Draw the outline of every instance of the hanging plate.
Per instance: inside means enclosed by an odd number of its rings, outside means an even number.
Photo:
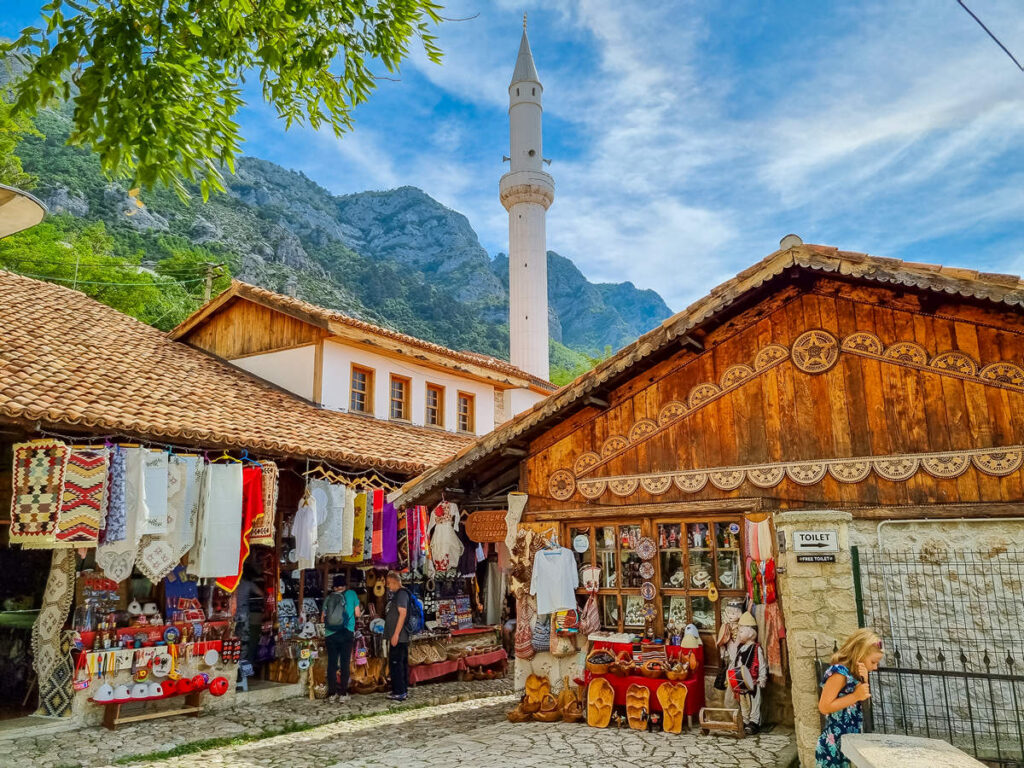
[[[646,622],[653,622],[656,617],[656,610],[654,605],[650,603],[645,605],[643,612],[644,618]]]
[[[709,587],[707,595],[707,599],[712,602],[716,602],[719,598],[719,594],[716,586],[713,584]]]
[[[655,571],[653,563],[649,561],[644,561],[639,567],[639,574],[643,579],[648,580],[652,579],[654,577]]]
[[[642,560],[650,560],[654,557],[656,550],[655,542],[651,537],[642,537],[637,544],[636,551]]]
[[[653,601],[656,595],[656,589],[653,583],[649,581],[646,581],[642,584],[640,592],[642,597],[647,601]]]

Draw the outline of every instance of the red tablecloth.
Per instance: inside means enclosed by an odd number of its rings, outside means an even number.
[[[460,664],[461,660],[447,660],[441,662],[411,666],[409,669],[409,683],[413,684],[458,672],[460,668]]]
[[[650,702],[652,711],[661,711],[661,706],[656,694],[658,688],[668,680],[662,679],[653,679],[640,676],[628,676],[624,677],[612,674],[596,675],[587,672],[584,679],[588,685],[592,677],[603,677],[610,683],[615,691],[615,705],[625,706],[626,700],[626,692],[631,684],[643,685],[651,690]],[[703,648],[692,649],[697,659],[697,671],[681,683],[687,687],[687,696],[683,712],[688,716],[696,716],[704,705],[705,699],[703,656]],[[613,643],[605,641],[594,641],[594,648],[606,648],[617,654],[623,651],[631,651],[633,647],[631,643]],[[666,653],[669,658],[675,658],[683,649],[679,646],[666,646]]]
[[[505,661],[508,653],[503,649],[498,649],[489,653],[473,655],[456,660],[448,660],[431,664],[412,665],[409,670],[409,679],[410,685],[440,677],[473,667],[487,666]]]
[[[460,629],[451,630],[450,635],[453,636],[460,636],[485,633],[490,632],[496,632],[500,627],[487,625],[485,626],[477,626]]]

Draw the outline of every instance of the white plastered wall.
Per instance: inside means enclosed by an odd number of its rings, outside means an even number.
[[[240,358],[231,361],[234,365],[275,384],[306,399],[313,399],[315,344],[301,347]]]

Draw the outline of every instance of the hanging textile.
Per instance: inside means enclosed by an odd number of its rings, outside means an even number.
[[[62,502],[55,535],[55,547],[79,548],[84,547],[93,547],[97,545],[101,524],[107,508],[107,485],[109,470],[109,452],[106,448],[92,449],[73,449],[70,454],[65,474]]]
[[[413,507],[406,510],[406,518],[408,542],[410,564],[410,568],[415,571],[421,567],[419,547],[418,512],[418,507]]]
[[[528,500],[528,494],[517,492],[508,493],[507,500],[507,510],[505,518],[506,526],[506,532],[504,542],[507,549],[511,551],[515,543],[516,535],[519,523],[524,509]]]
[[[62,631],[74,596],[76,555],[72,549],[58,549],[53,551],[50,570],[43,596],[43,605],[32,627],[31,643],[33,652],[33,664],[39,685],[39,709],[35,714],[50,717],[66,717],[70,715],[73,696],[73,669],[70,658],[70,643]]]
[[[261,462],[262,469],[263,511],[258,519],[254,523],[250,538],[251,545],[259,545],[271,547],[275,547],[275,531],[278,491],[279,469],[275,462],[265,460]]]
[[[244,563],[249,556],[251,545],[250,538],[254,521],[264,513],[263,504],[263,486],[262,467],[257,465],[245,465],[242,470],[242,509],[241,534],[239,548],[237,555],[237,568],[233,575],[216,579],[217,586],[228,592],[234,592],[237,588],[242,576]]]
[[[457,568],[464,550],[464,546],[457,533],[459,525],[459,509],[453,502],[441,502],[432,512],[427,530],[427,534],[430,539],[430,550],[434,570],[441,573]]]
[[[234,575],[237,569],[242,527],[242,464],[235,462],[228,464],[210,464],[205,472],[201,489],[196,541],[189,559],[189,573],[202,578]]]
[[[408,533],[408,515],[406,510],[403,510],[397,513],[397,561],[399,570],[404,571],[409,571],[411,567]]]
[[[355,507],[355,498],[356,494],[353,488],[344,487],[344,504],[342,510],[342,542],[340,553],[343,556],[348,556],[352,554],[353,548],[353,538]]]
[[[126,536],[125,484],[126,480],[125,451],[119,445],[110,449],[107,502],[107,507],[103,528],[99,540],[100,544],[122,542]]]
[[[396,507],[391,503],[383,500],[383,490],[380,491],[382,504],[381,515],[381,553],[379,557],[375,557],[375,563],[384,566],[394,566],[398,561],[398,524]],[[375,490],[375,499],[377,493]]]
[[[384,501],[384,491],[381,489],[373,489],[372,494],[373,518],[372,551],[372,557],[375,562],[383,557],[384,536],[383,533],[384,519],[383,515]]]
[[[365,527],[364,538],[362,548],[362,561],[367,564],[372,564],[373,542],[374,519],[375,515],[373,505],[372,493],[365,493]]]
[[[124,457],[124,502],[125,534],[123,539],[116,541],[107,540],[99,545],[96,552],[96,563],[103,570],[106,577],[118,583],[128,578],[132,573],[140,537],[139,523],[144,513],[145,450],[140,448],[128,448],[120,447],[116,449]]]
[[[170,545],[175,564],[194,546],[199,503],[199,496],[206,465],[198,456],[188,455],[172,455],[169,461],[168,486],[168,528],[166,539]]]
[[[419,513],[418,530],[419,546],[420,554],[419,554],[421,566],[425,571],[433,571],[428,530],[428,511],[426,505],[421,505],[417,508]]]
[[[292,534],[295,539],[298,570],[313,568],[318,551],[318,533],[316,500],[307,488],[301,500],[292,524]]]
[[[166,532],[167,520],[168,485],[168,474],[169,468],[168,453],[163,451],[147,451],[145,457],[145,477],[144,481],[145,497],[145,516],[141,522],[139,531],[140,535],[154,534],[159,535]]]
[[[505,592],[505,577],[499,567],[497,560],[488,560],[487,565],[484,590],[485,620],[488,625],[495,625],[500,624]]]
[[[341,554],[343,528],[342,523],[345,501],[345,486],[323,480],[312,480],[309,485],[311,492],[316,500],[318,519],[318,555],[336,555]]]
[[[779,677],[783,676],[782,641],[786,635],[779,606],[777,602],[767,604],[764,608],[764,632],[762,639],[768,662],[770,673],[774,676]]]
[[[16,543],[54,541],[59,516],[66,469],[71,451],[67,445],[59,440],[44,439],[14,444],[13,453],[11,515],[9,542]]]
[[[366,493],[355,493],[353,500],[353,526],[351,554],[342,558],[344,562],[353,563],[361,563],[363,559],[367,513],[366,504]]]
[[[469,537],[464,527],[457,527],[457,536],[463,547],[462,552],[458,561],[458,571],[459,575],[469,578],[475,576],[478,559],[478,551],[477,546]]]

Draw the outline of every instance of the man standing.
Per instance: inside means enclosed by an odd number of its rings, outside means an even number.
[[[344,574],[334,574],[332,584],[333,591],[325,598],[321,619],[325,626],[325,640],[327,655],[327,692],[329,701],[345,702],[349,700],[348,691],[351,659],[355,626],[355,620],[361,613],[357,594],[352,590],[346,589],[346,580]],[[341,673],[341,683],[337,683],[339,668]]]
[[[387,585],[390,595],[385,618],[385,636],[389,642],[389,669],[391,680],[392,691],[388,698],[394,701],[404,701],[408,694],[408,659],[409,637],[406,621],[410,607],[410,598],[408,590],[402,587],[399,574],[392,570],[387,573]]]

